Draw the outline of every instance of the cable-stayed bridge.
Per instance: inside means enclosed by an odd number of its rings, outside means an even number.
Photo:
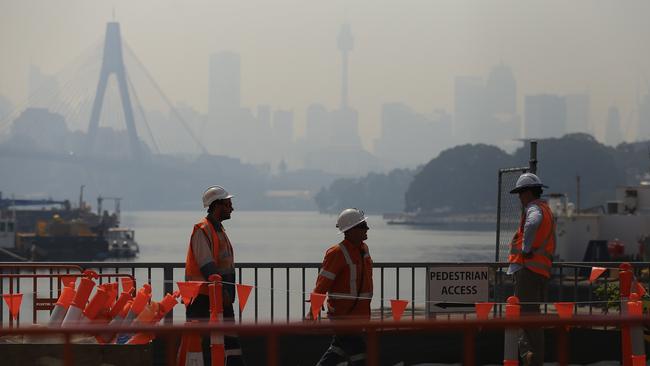
[[[89,159],[145,161],[156,155],[177,153],[196,156],[207,152],[197,134],[206,122],[199,119],[187,120],[173,105],[144,65],[122,38],[119,23],[112,22],[107,24],[105,38],[90,47],[54,76],[54,82],[46,83],[34,91],[26,101],[0,122],[0,138],[5,141],[17,138],[16,148],[34,157],[41,154],[43,158],[85,161]],[[36,142],[50,139],[57,149],[41,149],[51,144],[34,143],[33,149],[22,149],[21,137]]]

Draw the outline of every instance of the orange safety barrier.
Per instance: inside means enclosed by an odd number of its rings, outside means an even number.
[[[630,336],[631,362],[632,366],[642,366],[646,365],[645,342],[643,332],[643,327],[639,325],[635,325],[630,328]],[[629,302],[628,303],[628,307],[629,315],[639,317],[643,316],[643,305],[640,300],[640,296],[636,293],[631,293]]]
[[[23,265],[0,265],[0,269],[4,268],[17,269],[24,269],[26,268],[68,270],[72,269],[81,271],[78,273],[52,273],[48,274],[44,273],[36,273],[32,274],[20,273],[0,273],[0,280],[5,279],[9,280],[9,294],[15,293],[15,289],[14,282],[26,278],[32,279],[34,292],[32,310],[33,308],[33,318],[32,320],[35,324],[37,317],[37,311],[41,310],[48,311],[54,311],[62,291],[67,287],[74,287],[76,278],[92,278],[96,279],[109,278],[127,278],[134,282],[133,276],[129,274],[118,273],[106,274],[98,274],[94,271],[90,270],[83,271],[81,267],[72,265]],[[59,284],[57,295],[55,298],[43,297],[38,297],[37,286],[37,280],[42,278],[51,279],[56,279]],[[109,286],[112,288],[116,285],[107,283],[101,286]],[[10,318],[10,326],[14,319]]]
[[[223,323],[223,299],[221,277],[220,275],[213,275],[208,279],[213,282],[208,285],[208,289],[210,306],[210,323],[215,324]],[[226,358],[224,340],[224,333],[212,332],[210,336],[210,344],[211,362],[212,366],[224,366],[226,362]]]
[[[621,314],[623,316],[628,315],[628,302],[631,290],[633,275],[632,268],[630,263],[622,263],[619,267],[619,282]],[[630,328],[628,327],[621,328],[622,366],[631,366],[632,362]]]
[[[368,335],[367,351],[368,357],[367,366],[379,366],[378,332],[438,332],[442,331],[463,332],[470,335],[480,328],[489,330],[530,327],[554,327],[560,330],[570,327],[611,327],[650,326],[650,317],[589,316],[564,319],[556,317],[536,316],[516,319],[498,319],[480,320],[476,319],[438,320],[432,319],[407,321],[385,321],[381,322],[352,320],[332,323],[300,322],[287,324],[271,323],[264,324],[210,323],[189,323],[185,325],[159,325],[118,326],[114,331],[119,332],[148,332],[168,341],[167,365],[176,365],[177,357],[175,352],[169,352],[169,349],[176,350],[173,346],[174,341],[183,335],[196,335],[214,332],[237,334],[241,336],[267,337],[267,344],[277,344],[277,339],[282,335],[313,333],[356,333],[363,332]],[[71,350],[70,336],[76,334],[99,334],[106,331],[106,326],[89,325],[66,328],[25,327],[21,328],[0,328],[0,336],[9,335],[61,335],[65,336],[64,353],[64,365],[73,365],[73,354]],[[268,346],[266,355],[267,365],[278,366],[278,347]],[[565,360],[558,363],[562,366],[567,365],[568,353],[571,348],[558,342],[558,359]],[[475,347],[463,348],[463,354],[476,353]]]
[[[518,355],[518,347],[517,336],[518,328],[510,327],[505,328],[504,337],[504,366],[517,366],[519,362]],[[519,297],[513,296],[508,297],[505,311],[506,319],[512,320],[519,319],[520,315]]]

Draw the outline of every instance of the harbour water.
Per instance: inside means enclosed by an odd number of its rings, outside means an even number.
[[[236,262],[320,262],[326,249],[342,239],[335,226],[336,216],[314,212],[234,211],[231,219],[223,223],[235,248]],[[494,256],[495,231],[458,230],[430,227],[425,228],[386,224],[380,215],[370,215],[368,221],[370,228],[367,243],[375,262],[449,262],[492,261]],[[140,256],[133,260],[143,262],[184,262],[189,238],[194,223],[201,219],[205,213],[198,211],[141,211],[122,213],[122,225],[135,229],[137,241],[140,247]]]

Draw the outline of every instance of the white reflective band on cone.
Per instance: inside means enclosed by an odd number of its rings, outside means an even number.
[[[68,326],[72,324],[77,324],[81,322],[83,314],[81,309],[73,305],[71,305],[68,310],[64,319],[61,325],[62,326]]]
[[[60,305],[56,305],[53,311],[47,326],[54,327],[60,326],[64,319],[68,310],[68,309]]]
[[[122,324],[127,325],[131,324],[133,321],[137,316],[134,311],[129,310],[125,319],[124,319]]]

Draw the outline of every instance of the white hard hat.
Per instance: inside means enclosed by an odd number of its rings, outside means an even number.
[[[515,188],[510,191],[511,194],[518,193],[525,189],[537,187],[541,187],[548,188],[547,186],[543,184],[540,178],[536,175],[532,173],[523,173],[518,179],[516,183]]]
[[[223,187],[216,185],[207,188],[203,194],[202,200],[205,208],[209,207],[211,203],[217,200],[222,200],[234,197],[228,193]]]
[[[355,208],[344,209],[338,216],[336,227],[339,229],[339,232],[342,233],[348,230],[361,223],[367,221],[363,211]]]

